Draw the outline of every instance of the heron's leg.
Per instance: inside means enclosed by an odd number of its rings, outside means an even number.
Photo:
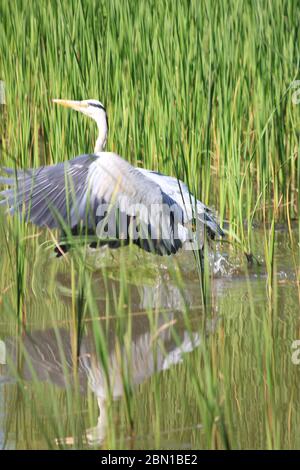
[[[54,252],[56,253],[56,257],[58,258],[62,256],[68,252],[69,251],[70,245],[64,244],[63,245],[59,245],[55,247]]]
[[[66,253],[68,252],[71,247],[71,245],[70,244],[65,242],[65,243],[60,244],[60,243],[55,247],[54,252],[56,253],[56,257],[58,258],[62,256]],[[67,240],[67,235],[65,231],[63,229],[61,232],[61,237],[63,240]],[[77,231],[77,227],[74,227],[71,232],[73,234],[71,235],[76,235]]]
[[[201,272],[204,273],[204,247],[200,248],[202,249],[197,250],[196,259],[200,258],[199,259],[201,270]]]
[[[99,243],[97,242],[91,242],[90,244],[89,242],[89,247],[93,249],[95,249],[99,247]]]

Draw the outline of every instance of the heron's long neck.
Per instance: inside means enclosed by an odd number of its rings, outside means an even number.
[[[104,150],[107,140],[108,128],[108,124],[106,114],[102,113],[101,114],[101,115],[94,120],[97,122],[98,130],[99,131],[94,150],[95,153],[100,152]]]

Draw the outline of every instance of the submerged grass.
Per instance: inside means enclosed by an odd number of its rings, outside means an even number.
[[[107,105],[110,127],[108,146],[134,164],[180,177],[203,202],[217,208],[222,222],[228,227],[228,241],[240,240],[243,251],[256,254],[265,268],[247,268],[241,289],[230,282],[218,290],[218,283],[208,275],[208,259],[206,255],[204,275],[197,280],[200,263],[190,252],[183,263],[181,256],[165,261],[130,249],[94,255],[77,246],[65,260],[51,258],[49,245],[56,236],[0,214],[0,325],[1,339],[15,338],[11,347],[10,373],[18,383],[0,387],[5,395],[6,410],[4,448],[13,445],[23,448],[87,447],[88,442],[112,448],[189,446],[203,448],[299,448],[297,368],[291,361],[291,342],[299,336],[300,274],[299,213],[299,107],[296,103],[300,57],[298,35],[300,15],[296,2],[281,1],[137,1],[122,0],[36,1],[14,0],[0,3],[0,79],[5,82],[6,104],[0,104],[0,165],[23,168],[56,163],[93,150],[94,131],[84,117],[53,107],[51,98],[99,99]],[[278,223],[286,225],[288,236],[281,241]],[[278,265],[283,265],[288,277],[281,279]],[[180,364],[182,350],[191,352]],[[225,248],[231,255],[235,248],[229,243]],[[281,260],[282,249],[290,263]],[[264,225],[258,236],[254,227]],[[47,347],[56,360],[47,357]],[[31,348],[28,332],[35,345]]]

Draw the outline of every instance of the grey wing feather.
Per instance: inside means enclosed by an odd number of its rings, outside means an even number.
[[[8,203],[10,213],[20,212],[25,211],[26,220],[30,221],[39,226],[47,226],[50,228],[62,227],[63,223],[68,223],[71,227],[75,225],[82,219],[86,218],[86,211],[81,212],[77,211],[83,198],[87,198],[87,177],[89,167],[97,157],[93,155],[83,155],[68,162],[39,168],[19,171],[15,172],[15,178],[0,178],[0,184],[7,184],[11,186],[10,190],[2,191],[0,194],[4,199],[1,204]],[[8,172],[6,168],[4,172]]]
[[[174,177],[168,176],[161,173],[149,170],[138,168],[140,172],[155,182],[161,187],[163,191],[167,193],[176,201],[178,205],[182,207],[186,222],[194,218],[194,208],[196,211],[198,220],[209,228],[212,234],[217,234],[222,237],[225,235],[218,223],[216,216],[212,210],[200,201],[195,198],[190,192],[186,184],[182,181]]]
[[[97,199],[99,203],[106,202],[114,205],[129,216],[134,217],[138,214],[149,234],[146,238],[137,240],[136,243],[144,249],[148,251],[154,250],[159,254],[168,254],[177,252],[185,240],[175,234],[171,218],[169,209],[174,213],[177,221],[183,220],[183,215],[182,210],[174,200],[167,194],[163,192],[160,186],[144,175],[116,154],[108,152],[99,153],[99,158],[91,165],[89,183],[91,187],[91,200]],[[162,216],[159,223],[157,209],[162,209]],[[138,212],[141,206],[146,209],[145,213]],[[181,235],[185,235],[183,227]]]

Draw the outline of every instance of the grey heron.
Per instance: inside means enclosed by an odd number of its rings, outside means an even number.
[[[105,107],[101,102],[93,99],[79,101],[59,99],[53,99],[54,103],[71,108],[88,116],[96,122],[98,127],[98,136],[93,153],[81,155],[65,162],[35,169],[17,170],[10,168],[1,168],[9,177],[0,177],[0,184],[8,185],[9,189],[2,191],[0,204],[8,204],[10,213],[25,213],[26,220],[38,226],[52,229],[59,228],[65,236],[69,229],[71,235],[89,234],[98,234],[96,245],[103,244],[115,247],[132,242],[143,249],[160,255],[176,253],[179,249],[195,241],[195,232],[197,232],[197,245],[201,251],[206,236],[214,240],[216,234],[223,236],[224,234],[217,221],[213,211],[192,195],[185,183],[176,178],[153,171],[133,166],[116,153],[105,151],[108,131],[108,120]],[[111,209],[119,215],[113,219],[115,227],[114,236],[103,239],[104,229],[110,220],[108,216]],[[56,248],[58,257],[68,250],[68,244]],[[125,228],[119,222],[125,218]],[[101,226],[101,237],[97,230]]]

